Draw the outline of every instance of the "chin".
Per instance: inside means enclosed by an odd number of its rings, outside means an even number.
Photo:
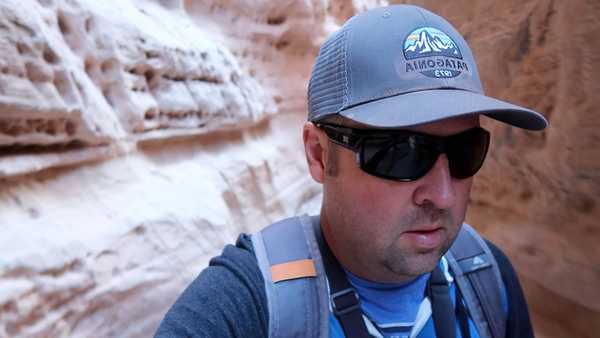
[[[429,272],[433,271],[438,264],[443,254],[438,250],[434,251],[415,258],[413,263],[411,267],[413,271],[415,271],[418,275]]]
[[[423,253],[399,254],[392,259],[386,260],[385,265],[396,274],[407,276],[418,276],[433,271],[437,265],[444,251],[441,249],[436,249]]]

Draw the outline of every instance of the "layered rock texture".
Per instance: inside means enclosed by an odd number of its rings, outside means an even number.
[[[348,17],[384,1],[312,0],[308,1],[46,0],[8,0],[0,2],[0,273],[0,337],[150,337],[173,300],[219,250],[242,232],[249,232],[285,216],[318,210],[320,188],[307,175],[299,132],[306,113],[305,90],[311,64],[323,39]],[[447,17],[471,42],[487,93],[542,111],[553,126],[543,133],[527,133],[487,120],[482,123],[494,133],[491,154],[474,187],[468,220],[507,251],[522,278],[539,337],[595,337],[600,330],[600,251],[595,243],[600,237],[598,198],[600,194],[598,119],[594,112],[598,104],[599,23],[600,7],[595,2],[537,0],[496,2],[490,1],[412,1]]]

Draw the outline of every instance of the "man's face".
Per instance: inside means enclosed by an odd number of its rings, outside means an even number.
[[[447,157],[442,153],[434,166],[424,177],[412,182],[403,182],[388,180],[369,175],[360,169],[356,161],[356,154],[352,151],[329,142],[324,150],[328,154],[323,157],[325,172],[323,179],[324,195],[321,218],[324,233],[335,255],[344,267],[360,277],[381,282],[401,282],[410,280],[433,269],[441,257],[450,247],[457,235],[465,216],[472,182],[472,178],[456,179],[450,176]],[[455,134],[479,125],[478,117],[472,116],[452,119],[411,128],[412,130],[434,135],[443,136]]]

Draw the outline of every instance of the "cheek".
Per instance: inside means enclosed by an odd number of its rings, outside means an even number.
[[[459,217],[461,222],[464,221],[464,217],[467,209],[470,197],[470,193],[473,180],[473,178],[469,178],[464,180],[458,181],[456,185],[455,184],[456,200],[454,210],[456,217]]]
[[[468,202],[470,195],[471,188],[473,180],[472,176],[471,178],[466,179],[459,182],[456,189],[457,191],[457,196],[460,201],[465,204]]]
[[[398,224],[398,220],[403,219],[405,215],[412,207],[412,203],[411,192],[412,186],[405,184],[401,186],[396,182],[386,181],[361,172],[361,174],[355,176],[348,186],[355,198],[350,202],[354,220],[360,222],[378,226],[374,227],[370,226],[371,230],[371,236],[377,236],[378,232],[388,233]]]
[[[394,186],[388,182],[380,179],[370,177],[364,184],[364,193],[362,197],[366,206],[368,206],[368,210],[377,211],[381,214],[394,214],[400,209],[405,209],[410,201],[410,192],[405,189],[400,189],[396,186]]]

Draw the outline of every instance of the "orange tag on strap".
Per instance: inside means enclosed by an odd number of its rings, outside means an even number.
[[[311,277],[317,277],[315,266],[312,259],[304,259],[273,265],[271,268],[272,279],[274,283],[281,281],[300,278]]]

